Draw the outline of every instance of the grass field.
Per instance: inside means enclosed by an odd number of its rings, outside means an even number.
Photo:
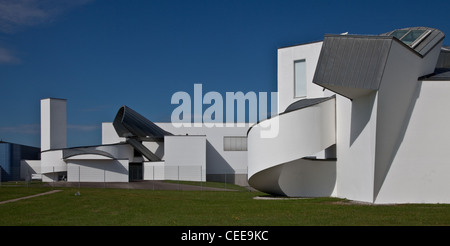
[[[0,226],[30,225],[77,226],[81,225],[122,226],[147,225],[170,226],[274,226],[297,225],[332,226],[355,226],[366,225],[381,226],[404,225],[450,225],[450,205],[442,204],[421,204],[387,205],[380,206],[356,204],[341,199],[325,198],[281,200],[258,200],[253,197],[263,196],[263,193],[246,191],[160,191],[148,190],[73,188],[62,188],[62,192],[52,194],[0,205]],[[49,187],[0,187],[0,201],[31,195],[51,190]],[[80,191],[81,196],[75,196],[76,191]]]

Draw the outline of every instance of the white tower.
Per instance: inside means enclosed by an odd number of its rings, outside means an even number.
[[[66,103],[66,99],[47,98],[41,100],[41,151],[49,150],[51,149],[66,148],[67,142],[67,118]]]

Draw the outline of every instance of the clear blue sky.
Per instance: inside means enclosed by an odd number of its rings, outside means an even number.
[[[172,94],[178,91],[192,93],[194,83],[203,83],[203,92],[216,91],[221,93],[241,91],[268,92],[276,91],[276,48],[307,42],[322,40],[324,34],[348,32],[352,34],[380,34],[394,29],[415,26],[430,26],[450,35],[449,1],[319,1],[279,0],[39,0],[0,0],[0,139],[17,143],[40,146],[40,99],[50,97],[67,98],[68,120],[68,146],[101,144],[101,122],[112,122],[120,105],[127,105],[154,121],[168,121],[175,106],[170,103]]]

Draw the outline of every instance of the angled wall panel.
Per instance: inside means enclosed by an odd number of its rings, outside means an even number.
[[[316,71],[314,76],[313,83],[322,86],[346,97],[353,99],[363,95],[367,95],[371,91],[378,89],[383,76],[384,69],[387,59],[393,37],[373,36],[332,35],[326,35],[324,41]]]

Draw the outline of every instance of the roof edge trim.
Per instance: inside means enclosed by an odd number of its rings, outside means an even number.
[[[284,46],[282,46],[278,48],[277,49],[277,50],[281,49],[294,47],[299,46],[311,44],[323,42],[323,40],[317,40],[319,41],[314,41],[303,43],[296,44]]]

